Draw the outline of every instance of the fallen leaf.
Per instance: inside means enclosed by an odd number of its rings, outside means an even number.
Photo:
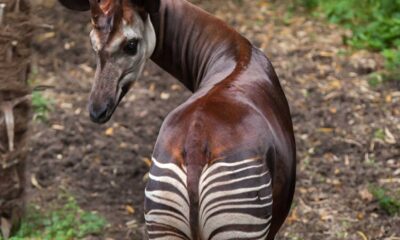
[[[152,92],[156,91],[155,90],[156,86],[154,83],[151,83],[149,87],[149,91]]]
[[[32,176],[31,174],[31,181],[32,185],[38,189],[40,189],[40,190],[44,188],[38,183],[40,182],[38,182],[36,177],[34,173]]]
[[[337,109],[334,107],[333,107],[329,109],[330,112],[334,114],[337,113]]]
[[[138,228],[138,224],[136,220],[132,220],[126,223],[127,228],[131,229],[135,229]]]
[[[60,131],[63,131],[65,129],[64,126],[57,124],[53,124],[52,127],[52,129]]]
[[[119,144],[119,147],[124,149],[128,147],[128,144],[124,142],[123,142]]]
[[[386,103],[392,103],[392,94],[391,96],[390,94],[386,96],[385,99]]]
[[[360,189],[359,194],[362,200],[369,202],[371,202],[373,200],[373,196],[369,191],[367,188],[365,188],[361,190]]]
[[[363,240],[368,240],[367,236],[362,232],[361,231],[357,231],[357,234],[361,236]]]
[[[131,206],[130,205],[126,205],[125,207],[126,211],[130,214],[134,214],[135,213],[135,209]]]
[[[149,173],[147,173],[143,176],[142,180],[143,182],[147,182],[147,181],[149,177]]]
[[[107,136],[112,136],[114,134],[114,130],[111,126],[110,128],[106,129],[105,134]]]
[[[319,128],[318,131],[324,133],[331,133],[335,130],[332,128]]]
[[[36,40],[38,43],[42,43],[47,40],[55,37],[56,33],[55,35],[55,32],[49,32],[42,34],[38,36],[37,36]]]
[[[330,83],[331,88],[336,89],[340,89],[342,85],[340,81],[339,80],[335,80],[331,82]]]
[[[146,166],[151,167],[152,162],[149,158],[145,157],[143,157],[142,160],[146,165]]]
[[[168,93],[163,92],[160,94],[160,98],[163,100],[168,100],[170,98],[170,94]]]
[[[289,224],[293,224],[295,222],[299,220],[299,218],[297,214],[297,208],[294,208],[291,213],[289,217],[288,216],[287,220]]]
[[[396,139],[395,138],[388,128],[385,128],[385,142],[386,142],[390,144],[394,144],[396,143]]]
[[[173,84],[171,87],[171,90],[176,91],[180,90],[183,88],[181,86],[177,84]]]

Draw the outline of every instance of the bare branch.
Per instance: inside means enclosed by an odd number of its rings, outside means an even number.
[[[5,3],[0,3],[0,25],[2,25],[4,18],[4,12],[6,5]]]

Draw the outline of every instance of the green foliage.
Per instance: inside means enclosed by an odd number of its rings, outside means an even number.
[[[63,240],[82,239],[90,235],[99,235],[105,227],[106,221],[96,213],[88,212],[81,209],[73,197],[66,197],[66,204],[61,208],[46,212],[42,212],[35,208],[30,208],[27,213],[26,217],[23,221],[20,229],[16,235],[9,240],[39,239],[42,240]]]
[[[308,10],[312,10],[319,6],[319,0],[296,0],[294,1],[295,5],[299,5],[303,7]]]
[[[371,87],[376,87],[380,85],[383,81],[383,76],[381,74],[377,73],[371,73],[369,77],[368,82]]]
[[[374,133],[374,138],[381,140],[384,140],[385,138],[385,133],[383,129],[377,129]]]
[[[32,94],[32,105],[35,113],[34,118],[36,120],[43,121],[43,122],[47,121],[48,117],[48,113],[50,112],[52,104],[52,101],[44,97],[41,93],[41,92],[34,91]]]
[[[389,195],[385,189],[378,187],[374,186],[370,188],[370,190],[372,194],[377,200],[379,205],[384,211],[390,215],[394,215],[400,213],[400,200],[396,199],[396,198]]]
[[[400,50],[396,49],[384,49],[382,52],[382,53],[386,60],[386,66],[389,70],[394,71],[398,70],[400,67]]]
[[[344,39],[347,44],[357,49],[368,49],[374,51],[380,51],[386,60],[386,66],[388,70],[392,72],[400,68],[400,0],[293,0],[296,6],[301,6],[310,11],[320,12],[331,22],[342,25],[351,30],[353,34],[350,38]]]

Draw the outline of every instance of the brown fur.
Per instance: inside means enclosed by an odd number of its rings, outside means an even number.
[[[154,157],[187,168],[188,188],[191,203],[190,220],[193,239],[200,239],[198,224],[198,185],[201,171],[205,166],[233,155],[239,158],[250,152],[258,159],[265,159],[265,168],[272,174],[273,203],[271,228],[267,239],[272,240],[288,215],[294,193],[296,170],[296,160],[295,143],[291,118],[287,101],[275,72],[269,60],[246,39],[225,23],[184,0],[133,0],[135,5],[122,4],[122,19],[129,15],[124,12],[132,7],[143,15],[143,8],[150,15],[157,37],[157,45],[151,59],[165,70],[174,76],[193,92],[193,96],[169,115],[161,128],[154,152]],[[113,9],[112,29],[116,29],[118,22],[118,8]],[[147,211],[155,207],[148,203],[145,207]],[[160,1],[161,5],[159,11],[153,11]],[[101,92],[111,91],[106,87]]]

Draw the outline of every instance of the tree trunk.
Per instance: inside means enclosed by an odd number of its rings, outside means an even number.
[[[29,0],[0,0],[0,234],[6,239],[12,235],[19,227],[24,208],[25,168],[25,160],[26,154],[25,141],[28,130],[28,126],[31,119],[30,115],[30,89],[28,85],[28,79],[30,55],[30,40],[32,33],[32,28],[29,20]]]

